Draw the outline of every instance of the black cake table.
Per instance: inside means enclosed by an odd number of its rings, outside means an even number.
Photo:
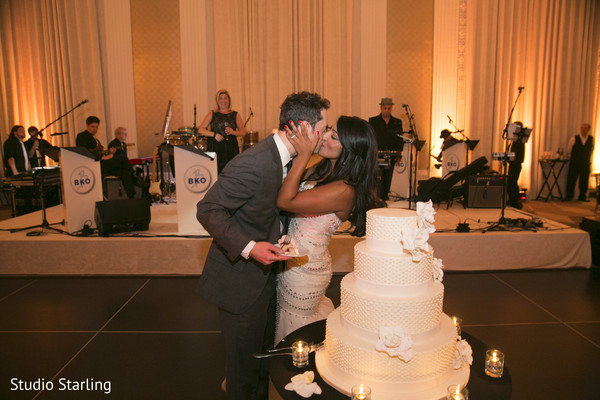
[[[510,399],[512,391],[511,377],[508,369],[505,365],[503,377],[497,379],[488,377],[484,372],[485,352],[489,347],[476,338],[463,331],[461,336],[471,345],[473,352],[473,363],[471,367],[468,387],[470,399],[503,400]],[[322,390],[322,395],[314,395],[310,398],[333,400],[348,400],[348,396],[341,393],[326,383],[318,373],[315,363],[315,353],[310,353],[309,358],[309,365],[304,368],[297,368],[293,366],[291,356],[279,356],[271,357],[269,361],[270,377],[272,385],[283,400],[297,400],[304,399],[293,391],[288,391],[283,387],[290,382],[291,378],[306,371],[315,371],[315,380]],[[278,344],[277,348],[287,347],[297,340],[316,343],[324,341],[326,320],[321,320],[298,329],[287,336]]]

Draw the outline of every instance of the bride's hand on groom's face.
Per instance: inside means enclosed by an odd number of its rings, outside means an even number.
[[[319,137],[318,132],[313,132],[312,126],[306,121],[300,121],[300,125],[298,128],[291,120],[288,127],[286,125],[286,131],[287,137],[290,142],[298,154],[298,156],[311,156],[319,142]]]

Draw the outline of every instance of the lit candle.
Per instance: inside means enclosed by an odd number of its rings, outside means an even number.
[[[362,384],[352,387],[352,395],[351,400],[370,400],[371,398],[371,390],[369,386]]]
[[[452,385],[447,388],[447,395],[446,399],[449,400],[468,400],[468,390],[467,388],[460,385]]]
[[[485,372],[488,376],[495,378],[499,378],[503,376],[504,362],[504,355],[500,350],[491,349],[486,351]]]
[[[460,335],[462,331],[461,329],[462,319],[459,317],[453,316],[452,319],[455,326],[457,330],[457,333]]]
[[[300,368],[306,367],[309,363],[309,352],[310,348],[307,342],[301,341],[297,341],[292,344],[292,357],[294,366]]]

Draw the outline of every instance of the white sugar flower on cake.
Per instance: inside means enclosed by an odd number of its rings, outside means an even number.
[[[429,234],[435,232],[434,221],[435,209],[434,211],[432,201],[426,203],[422,202],[417,202],[417,229],[405,228],[401,230],[402,234],[401,242],[404,250],[410,253],[414,261],[420,261],[424,256],[428,254],[429,249],[427,243],[429,239]]]
[[[473,361],[472,352],[472,347],[468,344],[466,340],[462,339],[457,341],[456,348],[457,349],[456,353],[456,357],[453,363],[453,367],[456,369],[459,369],[466,365],[471,365]]]
[[[443,264],[441,259],[437,258],[433,258],[432,269],[433,276],[434,280],[441,282],[442,282],[444,274],[443,269]]]
[[[379,328],[379,339],[376,345],[376,350],[382,352],[386,353],[393,357],[397,357],[404,361],[409,361],[413,355],[413,348],[412,350],[413,342],[411,336],[406,331],[400,327],[389,327],[383,326]]]
[[[434,224],[435,220],[434,217],[436,213],[433,207],[433,204],[431,200],[427,202],[417,202],[416,206],[417,210],[417,226],[422,229],[426,229],[429,234],[435,232],[435,228]]]
[[[424,229],[418,229],[414,230],[409,228],[404,228],[401,230],[402,234],[401,242],[404,250],[408,252],[412,255],[413,261],[420,261],[424,256],[428,254],[428,245],[429,233]]]

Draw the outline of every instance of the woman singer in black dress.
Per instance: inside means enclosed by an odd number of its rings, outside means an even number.
[[[216,109],[207,114],[200,125],[199,132],[207,137],[207,143],[208,151],[214,151],[217,156],[217,164],[218,174],[222,171],[226,164],[239,153],[239,147],[237,137],[244,137],[246,132],[240,115],[231,109],[231,101],[229,93],[225,90],[219,90],[216,95]]]

